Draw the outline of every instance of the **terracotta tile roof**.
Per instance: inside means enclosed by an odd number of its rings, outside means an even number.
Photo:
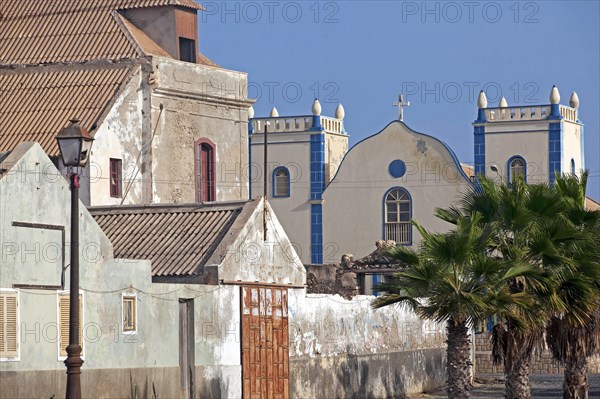
[[[591,210],[600,211],[600,203],[599,203],[591,198],[590,197],[586,197],[586,209]]]
[[[117,65],[73,65],[68,68],[48,67],[24,67],[16,69],[0,69],[0,151],[12,150],[19,142],[38,141],[49,156],[59,155],[55,137],[58,132],[69,123],[69,118],[78,117],[86,129],[91,130],[93,124],[97,123],[133,67],[127,64]]]
[[[135,45],[118,25],[112,10],[173,5],[202,10],[201,6],[192,0],[22,0],[1,0],[0,5],[0,64],[32,64],[66,62],[83,62],[101,58],[115,60],[140,56]]]
[[[212,61],[212,60],[205,56],[201,53],[199,53],[197,59],[197,63],[203,65],[211,66],[215,67],[219,67],[219,65]]]
[[[156,204],[142,206],[92,207],[89,210],[112,244],[115,258],[152,260],[152,276],[182,276],[200,274],[205,263],[209,260],[225,237],[231,234],[240,234],[231,228],[245,206],[257,206],[251,202],[242,202],[203,204],[175,205]]]
[[[469,178],[473,178],[475,176],[474,169],[475,171],[474,166],[469,165],[467,164],[461,163],[460,165],[463,171]]]

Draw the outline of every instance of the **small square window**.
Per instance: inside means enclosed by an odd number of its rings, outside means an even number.
[[[123,334],[132,334],[137,333],[137,299],[135,294],[128,295],[123,295],[122,300],[122,316]]]
[[[195,40],[190,39],[181,37],[179,39],[179,60],[187,62],[196,63],[196,47]]]

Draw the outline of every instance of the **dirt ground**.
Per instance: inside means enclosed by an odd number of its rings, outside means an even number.
[[[530,379],[532,386],[532,398],[557,399],[562,399],[562,391],[563,375],[532,375]],[[495,376],[481,376],[476,379],[472,393],[472,399],[478,399],[483,398],[487,399],[494,398],[500,399],[504,398],[504,380]],[[591,374],[587,376],[590,386],[589,399],[600,399],[600,374]],[[447,397],[444,390],[442,389],[438,391],[409,397],[412,399],[441,399]]]

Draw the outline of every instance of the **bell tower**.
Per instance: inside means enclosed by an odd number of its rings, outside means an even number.
[[[579,118],[579,99],[574,91],[570,97],[569,106],[560,104],[560,95],[557,87],[553,86],[550,93],[549,104],[518,106],[509,106],[504,96],[497,107],[489,107],[485,92],[480,92],[478,100],[478,118],[473,122],[474,130],[474,149],[475,171],[477,175],[485,175],[498,181],[502,179],[509,182],[520,176],[528,183],[544,182],[553,183],[556,173],[570,173],[578,175],[585,169],[584,154],[584,138],[583,125]]]

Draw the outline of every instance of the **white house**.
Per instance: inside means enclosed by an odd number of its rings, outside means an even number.
[[[306,272],[271,207],[260,199],[206,204],[164,204],[79,208],[80,246],[81,343],[83,347],[82,396],[98,398],[148,397],[169,398],[229,398],[382,397],[390,392],[413,393],[439,386],[444,378],[444,337],[438,326],[423,322],[413,313],[390,308],[374,311],[370,306],[370,297],[360,296],[348,301],[337,295],[305,294]],[[68,341],[69,310],[70,232],[69,186],[38,143],[20,143],[9,153],[0,154],[0,398],[64,397],[66,377],[65,348]]]

